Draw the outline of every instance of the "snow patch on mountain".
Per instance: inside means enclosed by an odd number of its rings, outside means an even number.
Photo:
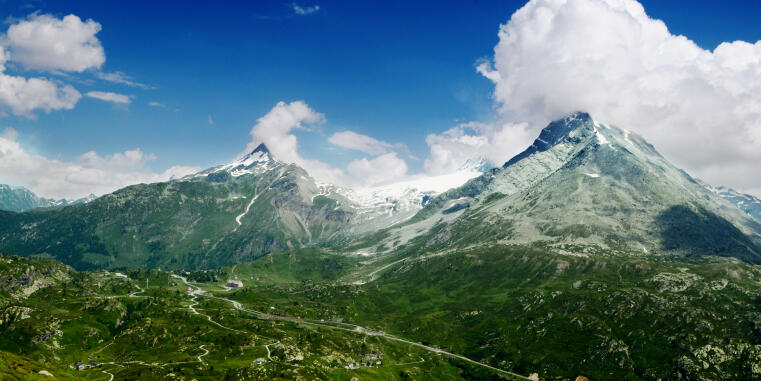
[[[734,189],[721,186],[714,187],[700,180],[697,180],[700,184],[713,193],[721,197],[736,206],[745,213],[760,222],[761,222],[761,199],[758,198],[752,195],[742,193],[735,190]]]
[[[248,174],[261,174],[284,164],[273,157],[267,147],[263,143],[251,152],[226,164],[210,168],[192,175],[182,178],[183,180],[207,176],[213,173],[224,171],[228,172],[231,176],[236,177]]]
[[[612,146],[610,142],[605,135],[600,132],[600,129],[610,129],[607,126],[596,121],[593,121],[594,129],[594,133],[595,133],[598,144]]]
[[[437,175],[421,175],[411,176],[404,180],[388,184],[364,187],[337,187],[330,184],[319,184],[324,194],[336,193],[346,198],[356,211],[354,232],[363,232],[390,226],[408,219],[424,207],[427,202],[437,195],[453,188],[459,187],[469,180],[480,175],[492,166],[487,160],[470,160],[458,170],[452,173]]]

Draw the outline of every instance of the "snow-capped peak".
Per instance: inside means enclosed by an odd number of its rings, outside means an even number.
[[[269,150],[264,143],[260,143],[254,150],[229,164],[227,164],[236,167],[241,166],[248,167],[256,163],[267,162],[274,160]]]
[[[217,166],[183,178],[192,178],[203,177],[217,172],[226,171],[230,173],[234,178],[246,174],[256,174],[265,172],[282,164],[284,164],[274,158],[265,144],[261,143],[254,150],[238,158],[227,164]]]
[[[270,169],[281,163],[272,157],[272,155],[264,143],[261,143],[251,152],[218,169],[219,170],[227,170],[231,175],[235,177],[251,173],[261,173]]]
[[[553,121],[543,128],[533,144],[525,150],[504,163],[503,168],[510,166],[536,153],[546,151],[559,144],[566,142],[570,139],[577,138],[581,135],[589,135],[598,133],[595,122],[587,112],[575,112],[565,118]]]
[[[699,179],[695,179],[698,183],[713,193],[723,198],[737,207],[748,215],[761,222],[761,199],[758,198],[752,195],[742,193],[730,188],[723,186],[717,186],[715,187]]]
[[[469,159],[462,165],[458,168],[457,172],[467,171],[470,172],[485,172],[497,166],[494,163],[488,159],[484,157],[474,158]]]

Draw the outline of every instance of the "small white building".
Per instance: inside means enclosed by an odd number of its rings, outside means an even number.
[[[226,286],[230,288],[239,288],[243,287],[243,285],[242,281],[235,279],[236,280],[231,279],[227,281]]]

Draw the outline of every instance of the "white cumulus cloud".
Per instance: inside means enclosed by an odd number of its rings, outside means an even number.
[[[424,167],[428,172],[438,174],[451,172],[460,169],[466,162],[484,159],[499,166],[528,147],[525,142],[535,138],[535,132],[525,123],[502,123],[492,124],[473,122],[461,124],[439,134],[429,134],[425,139],[431,153],[424,163]]]
[[[366,184],[380,184],[400,179],[406,175],[407,171],[407,166],[405,161],[397,157],[397,153],[389,152],[371,159],[363,158],[353,161],[347,167],[348,173],[361,183]]]
[[[26,78],[17,76],[13,76],[0,72],[0,108],[8,109],[13,113],[17,115],[32,116],[32,111],[38,109],[48,112],[52,110],[68,109],[72,109],[81,97],[80,93],[70,85],[65,85],[61,86],[49,80],[38,78]]]
[[[78,16],[71,14],[59,19],[51,15],[43,14],[32,14],[28,18],[11,25],[2,40],[2,45],[9,49],[15,60],[29,69],[53,71],[66,71],[81,72],[90,68],[99,68],[105,61],[104,49],[95,35],[101,30],[101,25],[93,20],[82,21]]]
[[[61,19],[48,15],[35,13],[10,25],[5,33],[0,36],[0,111],[9,111],[14,114],[34,118],[33,111],[40,110],[47,112],[72,109],[82,96],[74,87],[44,78],[30,78],[6,73],[6,63],[11,62],[18,63],[27,69],[55,72],[68,71],[81,72],[87,69],[100,67],[105,61],[105,54],[100,42],[95,36],[101,28],[99,24],[92,20],[82,21],[77,15],[68,15]]]
[[[252,141],[248,144],[244,153],[254,150],[259,144],[264,143],[276,159],[301,166],[315,179],[340,185],[373,185],[403,179],[408,171],[406,162],[388,149],[391,145],[368,136],[349,131],[340,132],[332,135],[328,140],[333,144],[346,148],[357,150],[376,157],[366,157],[350,162],[345,169],[337,168],[318,160],[304,158],[299,153],[298,137],[292,132],[300,129],[305,130],[311,125],[325,122],[324,115],[312,109],[304,101],[295,101],[290,103],[279,102],[266,114],[257,120],[251,131]]]
[[[316,112],[303,101],[296,101],[288,103],[280,101],[268,113],[258,119],[250,133],[253,139],[246,148],[247,153],[256,148],[260,143],[264,143],[278,159],[288,162],[297,163],[303,160],[298,153],[298,144],[296,136],[291,134],[291,130],[304,128],[304,124],[311,124],[323,122],[324,118],[323,114]]]
[[[110,92],[95,91],[91,91],[87,93],[86,92],[86,96],[104,101],[110,102],[118,104],[129,104],[131,101],[131,97],[126,95]]]
[[[640,3],[633,0],[531,0],[499,28],[499,40],[491,63],[480,62],[476,69],[495,83],[494,95],[504,121],[528,122],[534,136],[548,121],[578,110],[588,111],[596,119],[636,131],[651,142],[667,157],[693,174],[715,184],[727,185],[746,190],[761,191],[761,112],[761,41],[753,43],[741,41],[723,43],[711,51],[702,48],[686,37],[670,33],[664,22],[649,17]],[[531,136],[519,133],[523,146],[530,144]]]
[[[130,150],[106,156],[102,156],[93,151],[87,152],[70,161],[50,159],[25,149],[18,141],[18,133],[12,129],[6,129],[0,136],[0,183],[4,183],[24,186],[43,197],[75,199],[92,193],[101,195],[135,183],[147,183],[164,181],[196,172],[200,168],[184,166],[174,166],[160,173],[153,172],[145,165],[150,161],[156,159],[154,155],[145,153],[139,149]]]
[[[251,131],[252,141],[247,145],[245,153],[252,151],[260,144],[264,143],[275,157],[279,160],[300,165],[316,178],[324,181],[339,182],[345,182],[343,171],[320,161],[303,158],[299,153],[298,139],[291,131],[298,129],[304,129],[305,125],[325,122],[324,115],[315,111],[302,101],[287,103],[280,101],[269,112],[257,120]]]
[[[379,155],[387,152],[393,146],[386,142],[378,140],[366,135],[357,133],[353,131],[349,130],[335,133],[329,138],[329,142],[340,147],[355,150],[366,153],[370,155]]]
[[[5,74],[5,65],[11,55],[0,45],[0,110],[8,110],[17,115],[32,116],[31,111],[38,109],[48,112],[52,110],[65,109],[72,109],[81,97],[80,93],[70,85],[61,86],[49,80],[40,78],[27,78]]]

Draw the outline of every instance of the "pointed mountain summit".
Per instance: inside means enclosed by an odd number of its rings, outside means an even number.
[[[434,199],[409,222],[389,229],[389,235],[377,247],[399,249],[403,246],[429,249],[492,244],[540,245],[556,250],[589,254],[670,254],[730,256],[754,263],[761,263],[761,225],[717,195],[707,190],[685,172],[671,164],[640,136],[620,128],[597,122],[588,113],[578,112],[549,124],[530,147],[498,168],[493,169],[459,187],[444,193]]]
[[[274,160],[274,158],[267,146],[263,143],[260,143],[255,149],[243,157],[244,160],[248,158],[252,158],[263,161],[270,160]]]
[[[0,212],[6,218],[0,229],[0,251],[28,255],[47,254],[79,268],[130,266],[185,268],[205,268],[249,260],[268,253],[306,247],[342,247],[345,243],[365,253],[389,253],[417,256],[421,252],[498,244],[538,246],[576,255],[705,255],[734,257],[753,263],[761,263],[761,224],[672,165],[641,137],[626,130],[595,121],[589,114],[578,112],[549,124],[530,147],[500,167],[492,168],[445,193],[427,192],[431,184],[402,183],[349,193],[330,185],[319,184],[300,166],[276,160],[264,144],[234,161],[174,181],[129,186],[82,205],[30,213]],[[446,175],[435,180],[448,184]]]
[[[539,137],[528,148],[505,163],[503,167],[509,166],[519,161],[536,153],[547,151],[557,144],[565,141],[572,144],[578,143],[584,136],[589,134],[594,131],[594,121],[588,113],[582,112],[576,112],[563,119],[552,122],[540,132]]]
[[[241,165],[245,167],[249,167],[257,163],[270,162],[275,160],[268,148],[264,143],[260,143],[254,150],[235,161],[231,163],[236,166]]]
[[[261,143],[250,153],[254,153],[261,152],[269,154],[271,153],[267,146],[263,143]]]
[[[184,177],[180,180],[188,180],[193,178],[206,177],[207,181],[218,182],[229,180],[230,176],[237,177],[247,174],[261,174],[285,165],[285,163],[276,160],[264,143],[260,143],[254,150],[238,158],[227,164],[221,165],[204,170],[195,174]]]

